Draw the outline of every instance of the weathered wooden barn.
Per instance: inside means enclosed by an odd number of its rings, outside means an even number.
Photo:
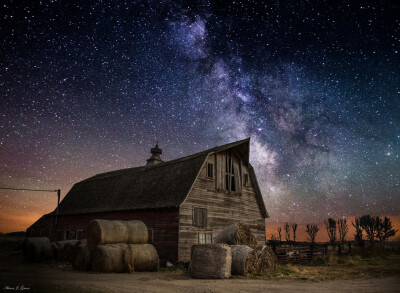
[[[76,183],[61,202],[57,211],[43,216],[27,230],[29,236],[49,236],[53,240],[79,239],[84,238],[88,224],[93,219],[143,220],[149,230],[149,240],[156,248],[162,261],[189,261],[191,245],[199,243],[210,243],[222,229],[233,223],[242,222],[248,224],[255,235],[259,243],[265,243],[265,220],[268,215],[253,169],[249,162],[250,139],[245,139],[164,163],[160,156],[162,152],[157,146],[151,150],[152,155],[145,166],[114,171],[96,175],[80,182]]]

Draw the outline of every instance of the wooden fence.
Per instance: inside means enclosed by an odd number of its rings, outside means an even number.
[[[311,250],[309,246],[300,246],[298,247],[275,247],[275,252],[277,259],[279,263],[292,263],[305,264],[310,262],[311,260]]]

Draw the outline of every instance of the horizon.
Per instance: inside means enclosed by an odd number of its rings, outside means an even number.
[[[142,1],[131,3],[117,0],[105,3],[54,1],[50,3],[36,1],[5,3],[0,23],[2,35],[0,65],[0,187],[43,189],[61,189],[61,200],[75,183],[99,173],[144,165],[157,141],[163,150],[162,160],[171,160],[251,136],[250,156],[269,215],[274,222],[318,223],[327,218],[353,217],[358,214],[400,216],[400,66],[400,44],[397,37],[400,10],[398,2],[374,3],[370,5],[297,2],[252,3],[243,0],[230,3],[199,1],[189,3]],[[42,215],[56,209],[57,194],[0,190],[0,231],[26,229]]]

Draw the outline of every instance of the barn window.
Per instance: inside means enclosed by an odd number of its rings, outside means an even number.
[[[63,231],[62,230],[58,230],[57,233],[57,241],[59,241],[63,240]]]
[[[236,191],[235,180],[235,174],[233,166],[233,162],[232,158],[231,151],[228,151],[226,154],[226,162],[225,167],[226,171],[225,180],[225,186],[226,190],[231,191]]]
[[[213,178],[213,174],[214,166],[212,163],[208,163],[207,168],[207,177],[209,178]]]
[[[198,227],[204,228],[207,227],[207,209],[205,208],[194,207],[193,210],[192,225]]]
[[[44,229],[43,227],[40,231],[40,235],[38,236],[43,237],[44,235]]]
[[[83,239],[83,230],[77,230],[76,235],[76,239],[79,240]]]
[[[247,173],[245,173],[244,176],[244,186],[248,186],[249,182],[249,177]]]
[[[154,234],[154,229],[150,228],[148,228],[148,243],[153,243],[154,239],[153,240]]]
[[[212,233],[199,233],[199,244],[205,244],[212,243]]]

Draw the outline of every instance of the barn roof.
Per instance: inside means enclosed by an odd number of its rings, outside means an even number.
[[[145,166],[125,169],[99,174],[82,181],[75,184],[62,201],[59,206],[59,214],[76,214],[111,211],[131,210],[135,210],[159,208],[178,207],[187,197],[207,157],[211,153],[218,152],[235,147],[239,151],[244,152],[248,161],[249,145],[249,139],[243,140],[220,146],[198,153],[185,157],[151,166]],[[265,217],[268,217],[261,194],[257,185],[256,189],[261,207],[262,213]]]

